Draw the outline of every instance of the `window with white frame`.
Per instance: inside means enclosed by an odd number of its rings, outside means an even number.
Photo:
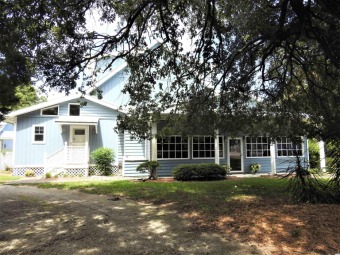
[[[188,158],[188,139],[187,137],[175,136],[171,136],[167,137],[159,138],[157,140],[157,158],[160,159],[175,159]]]
[[[43,126],[33,126],[33,142],[36,143],[43,143],[45,140],[45,127]]]
[[[276,140],[277,145],[277,156],[302,156],[302,143],[293,143],[290,138],[285,137],[281,137]]]
[[[80,105],[78,104],[69,104],[69,116],[80,116]]]
[[[41,115],[48,116],[57,116],[59,113],[59,106],[55,106],[47,108],[41,110]]]
[[[264,137],[261,136],[257,137],[246,137],[246,153],[247,157],[269,157],[271,156],[270,151],[270,138],[268,137]]]
[[[212,136],[193,136],[192,141],[192,157],[195,158],[214,158],[215,156],[215,138]],[[223,137],[219,137],[219,156],[223,158]]]

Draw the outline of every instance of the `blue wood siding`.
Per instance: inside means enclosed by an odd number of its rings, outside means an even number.
[[[126,73],[125,69],[124,69],[112,77],[99,87],[102,92],[102,95],[104,100],[118,106],[126,105],[129,101],[129,95],[127,94],[122,93],[122,90],[128,79],[128,75]]]
[[[133,139],[129,133],[125,131],[124,134],[124,141],[125,139],[124,148],[124,154],[125,158],[134,157],[140,157],[147,158],[147,154],[145,149],[145,140],[143,140]]]
[[[40,116],[40,110],[17,117],[17,129],[15,143],[16,148],[15,153],[15,165],[43,165],[45,155],[50,155],[63,147],[65,142],[69,142],[70,125],[62,125],[62,134],[60,131],[60,126],[54,122],[60,116],[68,116],[68,107],[69,103],[77,103],[77,100],[70,100],[59,105],[59,116],[52,117]],[[81,107],[80,116],[99,117],[98,132],[96,135],[93,125],[89,127],[89,142],[90,150],[92,151],[99,147],[106,147],[113,148],[117,157],[118,151],[118,136],[114,129],[116,126],[116,121],[118,114],[118,112],[98,104],[89,101],[86,106]],[[41,125],[45,127],[45,143],[41,144],[36,144],[32,143],[33,135],[33,125]]]

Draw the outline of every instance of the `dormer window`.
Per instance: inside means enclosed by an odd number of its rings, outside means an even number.
[[[58,116],[59,112],[59,106],[51,106],[53,107],[49,107],[41,110],[41,115],[46,116]]]
[[[78,104],[69,104],[69,116],[80,116],[80,105]]]

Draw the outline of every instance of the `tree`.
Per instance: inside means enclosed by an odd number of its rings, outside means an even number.
[[[76,87],[76,79],[83,78],[83,86],[94,84],[96,75],[84,71],[97,59],[114,51],[118,52],[104,69],[108,69],[117,58],[125,58],[129,66],[130,80],[123,91],[131,96],[129,114],[120,117],[120,126],[128,129],[140,137],[150,131],[150,122],[160,120],[162,111],[170,110],[169,127],[176,125],[183,127],[181,132],[198,131],[186,127],[200,127],[199,131],[204,133],[213,129],[228,130],[235,129],[246,132],[268,130],[274,135],[290,130],[294,133],[307,133],[329,139],[340,138],[339,84],[340,52],[340,3],[336,0],[282,0],[270,1],[262,0],[252,1],[190,0],[162,1],[150,0],[118,1],[107,0],[65,1],[14,0],[3,2],[0,6],[0,24],[3,28],[0,52],[2,56],[1,73],[21,81],[33,76],[42,79],[46,85],[66,92]],[[86,24],[86,16],[92,12],[98,14],[100,22],[116,27],[108,34],[89,30]],[[150,37],[158,38],[160,43],[150,48]],[[9,78],[5,86],[10,90],[16,85]],[[21,75],[6,70],[19,70]],[[208,116],[210,121],[204,121]],[[13,59],[21,60],[16,63]]]
[[[38,91],[31,85],[28,85],[24,86],[20,86],[15,88],[15,96],[18,100],[18,103],[12,107],[11,106],[11,110],[16,110],[27,107],[33,105],[43,102],[47,101],[46,97],[38,95]]]

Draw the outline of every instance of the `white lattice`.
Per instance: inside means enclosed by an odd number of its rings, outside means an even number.
[[[63,174],[59,174],[61,175],[72,176],[86,176],[87,168],[65,168]]]
[[[44,167],[42,166],[26,166],[24,167],[13,167],[13,170],[12,175],[15,176],[25,176],[25,172],[29,170],[33,170],[35,174],[35,176],[43,176],[44,174]]]
[[[87,154],[84,146],[68,146],[67,149],[67,163],[75,164],[80,163],[87,163]]]
[[[89,175],[101,175],[100,171],[99,171],[95,165],[91,165],[90,167],[89,165]],[[112,174],[117,175],[121,174],[120,173],[120,170],[118,166],[116,165],[112,165]]]

